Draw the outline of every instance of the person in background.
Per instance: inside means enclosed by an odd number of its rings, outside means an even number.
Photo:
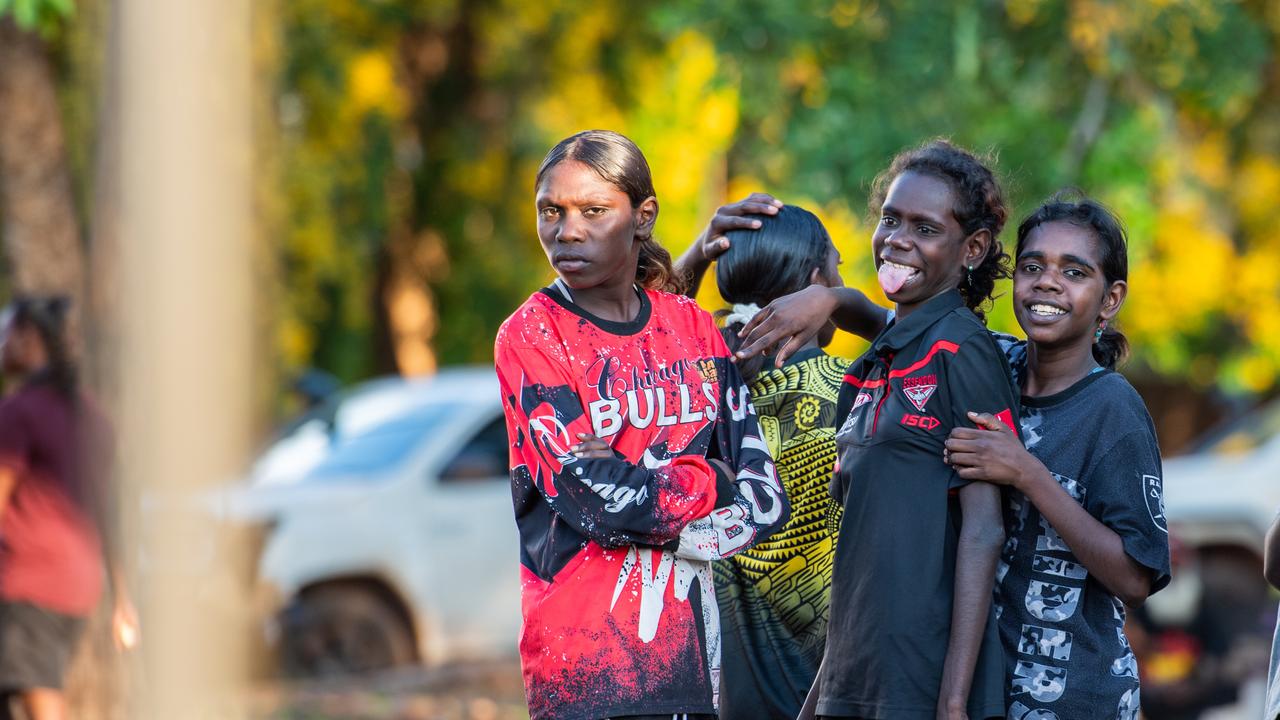
[[[615,132],[586,131],[560,141],[545,157],[534,182],[538,237],[557,280],[531,296],[501,327],[495,341],[495,361],[511,444],[511,483],[520,547],[523,623],[519,647],[532,720],[589,720],[629,718],[713,718],[717,712],[720,665],[719,620],[710,561],[730,556],[769,536],[787,523],[789,507],[747,389],[711,316],[678,293],[669,255],[652,236],[659,208],[647,162],[635,143]]]
[[[137,619],[113,554],[108,509],[110,469],[113,461],[112,432],[104,415],[81,387],[65,336],[68,300],[56,297],[22,297],[13,301],[0,317],[0,367],[16,388],[0,404],[0,691],[6,695],[0,717],[7,717],[15,698],[31,720],[61,720],[67,716],[62,687],[66,670],[103,589],[104,561],[114,600],[112,630],[118,647],[131,647],[137,640]]]
[[[836,403],[848,360],[824,353],[834,331],[833,325],[776,369],[762,357],[737,363],[749,386],[760,424],[792,507],[792,520],[771,538],[713,566],[722,626],[721,720],[794,719],[817,672],[825,644],[836,537],[841,512],[827,489],[835,459]],[[818,217],[800,207],[758,203],[751,198],[719,209],[707,232],[676,265],[695,287],[708,267],[696,259],[710,256],[717,262],[715,275],[720,295],[733,309],[724,313],[723,335],[730,350],[741,344],[737,333],[762,305],[814,283],[840,287],[839,254]]]
[[[1275,639],[1273,643],[1268,677],[1265,720],[1277,720],[1280,716],[1280,625],[1278,625]],[[1280,512],[1278,512],[1266,535],[1264,554],[1264,575],[1267,581],[1273,588],[1280,589]]]

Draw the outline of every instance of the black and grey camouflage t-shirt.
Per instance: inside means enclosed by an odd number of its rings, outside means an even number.
[[[1069,720],[1075,718],[1136,718],[1139,707],[1139,685],[1136,661],[1123,631],[1125,612],[1120,600],[1094,579],[1025,496],[1013,490],[1006,508],[1006,542],[997,574],[997,613],[1005,656],[1010,720]],[[1047,467],[1065,490],[1094,516],[1121,536],[1127,554],[1155,572],[1154,592],[1169,582],[1168,534],[1163,511],[1160,457],[1153,424],[1142,400],[1121,374],[1102,370],[1083,379],[1067,390],[1049,397],[1022,398],[1021,427],[1027,449]],[[1016,375],[1025,365],[1022,344],[1002,343]]]

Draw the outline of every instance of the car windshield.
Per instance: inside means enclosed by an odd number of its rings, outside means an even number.
[[[460,405],[452,403],[435,403],[420,407],[354,435],[336,439],[331,451],[307,475],[307,481],[321,481],[336,478],[358,479],[365,475],[371,479],[392,469],[404,461],[412,450],[438,426],[457,413]]]
[[[1252,452],[1280,433],[1280,401],[1263,406],[1231,423],[1221,430],[1212,434],[1196,448],[1193,452],[1223,455],[1239,455]]]

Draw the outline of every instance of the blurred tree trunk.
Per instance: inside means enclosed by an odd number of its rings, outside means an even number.
[[[10,17],[0,21],[0,221],[0,238],[3,242],[12,292],[63,294],[73,298],[72,333],[78,345],[84,338],[83,328],[91,314],[83,305],[86,295],[85,255],[74,196],[66,137],[57,92],[55,74],[48,50],[37,34],[19,29]],[[106,597],[93,616],[65,683],[71,716],[85,720],[114,720],[124,717],[122,675],[109,633],[110,603]],[[100,375],[90,371],[90,384]]]
[[[0,218],[4,223],[0,226],[14,291],[21,292],[66,294],[74,299],[73,319],[81,317],[80,302],[83,296],[84,264],[77,214],[72,189],[66,144],[56,90],[53,69],[44,43],[33,33],[21,30],[8,18],[0,21]],[[80,325],[73,320],[77,338]]]

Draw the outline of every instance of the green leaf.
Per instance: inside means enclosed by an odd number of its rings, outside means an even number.
[[[44,0],[45,6],[59,16],[64,18],[71,17],[75,11],[75,7],[74,0]]]
[[[13,12],[16,23],[24,30],[29,30],[33,29],[38,18],[38,0],[14,0],[15,3]]]

